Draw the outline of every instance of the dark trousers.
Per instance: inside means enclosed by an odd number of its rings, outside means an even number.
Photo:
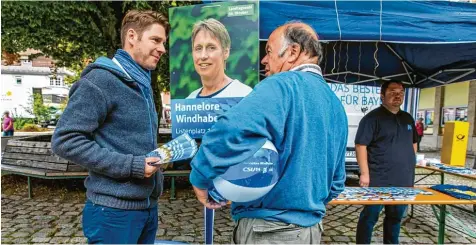
[[[10,130],[6,131],[3,131],[2,136],[13,136],[14,134],[14,130]]]
[[[374,227],[378,220],[381,211],[385,206],[384,231],[384,244],[399,244],[399,237],[401,224],[407,205],[366,205],[360,215],[359,220],[357,225],[356,244],[370,244],[373,231]]]
[[[112,208],[94,204],[88,200],[83,211],[83,231],[85,236],[88,240],[88,244],[154,244],[155,239],[158,226],[158,209],[157,207],[144,210],[125,210]]]
[[[417,138],[417,151],[420,152],[420,143],[422,139],[423,135],[418,135]]]

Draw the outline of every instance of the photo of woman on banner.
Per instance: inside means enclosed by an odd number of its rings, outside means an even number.
[[[225,26],[219,21],[213,18],[209,18],[204,20],[200,20],[195,23],[193,28],[191,37],[193,62],[195,70],[200,77],[202,87],[192,92],[186,99],[207,98],[217,98],[244,97],[248,95],[253,89],[236,79],[231,78],[225,74],[226,66],[226,62],[230,55],[231,45],[231,38]]]
[[[259,83],[259,27],[258,2],[236,1],[176,7],[169,9],[169,17],[171,25],[171,31],[169,36],[170,56],[169,64],[171,105],[172,139],[187,132],[193,139],[201,139],[215,123],[220,115],[225,113],[253,91],[254,86]]]

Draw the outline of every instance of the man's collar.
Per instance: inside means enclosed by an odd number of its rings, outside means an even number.
[[[295,67],[290,70],[291,71],[298,71],[309,72],[317,74],[321,76],[322,76],[322,71],[319,65],[313,64],[302,64],[300,65]]]
[[[391,111],[386,107],[385,107],[382,103],[380,107],[386,112],[393,115],[397,115],[401,113],[402,110],[400,108],[399,111],[396,113],[394,113]]]

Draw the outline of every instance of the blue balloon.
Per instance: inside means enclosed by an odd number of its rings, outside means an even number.
[[[279,158],[278,153],[275,147],[268,139],[263,146],[250,158],[236,165],[232,166],[223,174],[217,177],[213,181],[213,186],[209,190],[209,196],[218,202],[224,202],[228,200],[235,202],[247,202],[256,200],[267,194],[274,186],[278,180],[280,175],[280,169],[278,168]]]

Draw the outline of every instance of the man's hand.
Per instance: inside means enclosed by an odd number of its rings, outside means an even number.
[[[208,190],[204,189],[196,188],[198,187],[193,186],[194,191],[199,202],[203,204],[206,208],[211,209],[216,209],[221,208],[221,207],[226,205],[226,203],[216,203],[215,201],[211,200],[208,199]]]
[[[370,179],[369,174],[362,174],[360,175],[360,179],[359,183],[361,187],[368,187],[370,182]]]
[[[149,157],[145,159],[145,164],[144,177],[147,178],[151,177],[154,173],[160,169],[160,165],[154,166],[149,165],[149,163],[156,163],[160,161],[160,158],[156,157]]]

